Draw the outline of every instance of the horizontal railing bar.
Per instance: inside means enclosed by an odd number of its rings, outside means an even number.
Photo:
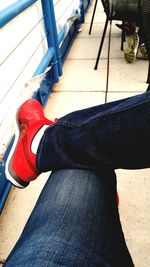
[[[19,0],[5,8],[0,11],[0,28],[2,27],[18,15],[33,4],[38,0]]]
[[[55,49],[52,47],[50,47],[42,59],[40,63],[33,76],[33,77],[41,74],[44,72],[45,72],[46,69],[49,65],[55,53]]]

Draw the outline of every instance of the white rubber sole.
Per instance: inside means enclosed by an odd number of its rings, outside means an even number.
[[[11,160],[13,156],[15,150],[19,137],[19,128],[17,123],[17,119],[16,121],[16,127],[14,143],[13,144],[10,152],[5,165],[5,173],[7,180],[11,182],[15,187],[22,188],[22,189],[26,187],[29,184],[27,183],[21,183],[21,180],[19,184],[19,178],[16,176],[11,167]]]

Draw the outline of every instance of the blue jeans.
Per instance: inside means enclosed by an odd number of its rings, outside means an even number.
[[[119,218],[117,201],[116,200],[116,177],[114,171],[110,171],[105,173],[88,170],[74,170],[69,169],[65,170],[59,170],[52,173],[48,180],[18,242],[4,265],[6,267],[62,267],[60,266],[72,267],[133,267],[134,266],[126,246]]]
[[[17,258],[17,267],[48,267],[73,266],[94,267],[98,266],[103,267],[132,267],[134,266],[125,243],[119,219],[118,210],[116,200],[116,180],[114,169],[121,168],[143,168],[150,167],[149,155],[150,147],[150,90],[145,93],[129,98],[71,113],[62,118],[55,124],[47,128],[39,146],[37,158],[37,167],[41,171],[55,170],[42,193],[21,237],[7,261],[5,267],[14,266]]]
[[[150,167],[150,160],[148,156],[150,152],[150,90],[145,93],[125,99],[74,112],[69,114],[64,117],[59,119],[57,124],[55,124],[47,128],[39,147],[37,159],[37,164],[38,168],[41,172],[45,171],[70,168],[75,169],[105,170],[122,168],[127,169],[137,169]]]

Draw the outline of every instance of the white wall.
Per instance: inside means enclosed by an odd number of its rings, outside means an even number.
[[[69,19],[74,13],[77,9],[80,13],[79,9],[80,5],[80,1],[78,0],[54,0],[55,13],[56,19],[58,35],[64,26],[66,29],[66,34],[71,24],[71,20],[70,22]]]
[[[33,87],[26,86],[27,82],[31,79],[33,74],[40,62],[43,56],[47,50],[47,43],[45,34],[45,30],[43,24],[43,16],[41,7],[40,0],[33,5],[4,26],[4,27],[0,29],[0,86],[1,86],[0,91],[0,157],[14,131],[14,127],[15,115],[17,107],[20,103],[26,99],[31,96],[32,92],[36,89],[37,84]],[[0,8],[2,11],[2,4]]]
[[[26,99],[30,97],[35,90],[39,88],[39,84],[33,83],[28,86],[27,85],[40,62],[47,49],[46,35],[43,21],[43,17],[41,4],[41,0],[40,0],[34,4],[0,29],[0,87],[1,85],[0,92],[0,159],[1,159],[10,139],[14,132],[15,128],[15,116],[17,107]],[[65,29],[65,35],[67,32],[72,23],[73,22],[69,19],[76,10],[79,10],[80,0],[54,0],[54,5],[57,24],[58,35],[62,29]],[[0,2],[0,10],[15,2],[17,0],[6,0]]]

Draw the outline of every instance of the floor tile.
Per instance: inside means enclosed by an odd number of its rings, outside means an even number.
[[[131,64],[127,63],[124,59],[110,59],[110,66],[109,85],[109,91],[131,92],[134,91],[141,92],[145,91],[148,86],[146,82],[147,78],[148,68],[148,63],[147,61],[137,60],[133,63]]]
[[[100,92],[85,92],[87,93],[81,92],[53,92],[49,98],[49,99],[45,108],[45,113],[47,117],[51,119],[58,118],[59,118],[73,111],[86,108],[104,103],[104,100],[105,94]]]
[[[150,214],[148,211],[150,206],[149,189],[150,183],[149,179],[149,175],[150,169],[134,170],[120,170],[122,169],[116,171],[117,175],[117,185],[119,196],[120,201],[119,206],[119,211],[122,225],[128,247],[134,262],[135,266],[140,267],[145,267],[149,266],[150,258],[149,250],[150,246],[150,240],[149,236],[150,230],[150,223],[149,225],[150,218]]]
[[[136,92],[120,92],[122,91],[115,92],[111,92],[109,91],[107,95],[107,102],[110,102],[115,101],[121,99],[123,99],[134,96],[138,94],[140,93],[135,91]]]
[[[103,32],[104,26],[104,22],[99,22],[101,23],[94,23],[92,29],[90,36],[89,34],[90,24],[88,23],[81,24],[80,29],[82,30],[77,36],[77,38],[84,38],[82,37],[92,38],[97,37],[97,38],[101,37]],[[112,28],[112,32],[111,36],[113,37],[117,37],[121,38],[121,31],[116,27],[114,23],[113,24]],[[106,37],[108,37],[109,33],[109,25],[108,28],[106,32]]]
[[[92,91],[105,91],[106,83],[106,60],[101,60],[99,66],[98,70],[94,70],[95,60],[66,60],[63,69],[63,75],[65,76],[65,80],[63,76],[61,77],[59,82],[55,85],[53,90],[56,91],[75,91],[79,91],[83,92],[83,91],[87,92]]]
[[[103,9],[99,9],[99,7],[98,7],[95,13],[94,19],[94,23],[100,22],[104,22],[106,18],[106,16],[104,12],[103,13]],[[92,16],[94,8],[94,6],[93,6],[86,15],[85,19],[85,23],[90,23],[91,21]]]
[[[67,59],[94,59],[98,56],[97,55],[100,43],[100,38],[96,37],[92,37],[94,38],[84,38],[77,38],[74,43],[72,48],[69,53],[67,57]],[[115,37],[117,38],[111,38],[111,52],[110,57],[113,58],[122,58],[124,57],[123,53],[120,49],[121,41],[120,37]],[[105,38],[102,51],[101,58],[107,58],[108,44],[108,38]]]

